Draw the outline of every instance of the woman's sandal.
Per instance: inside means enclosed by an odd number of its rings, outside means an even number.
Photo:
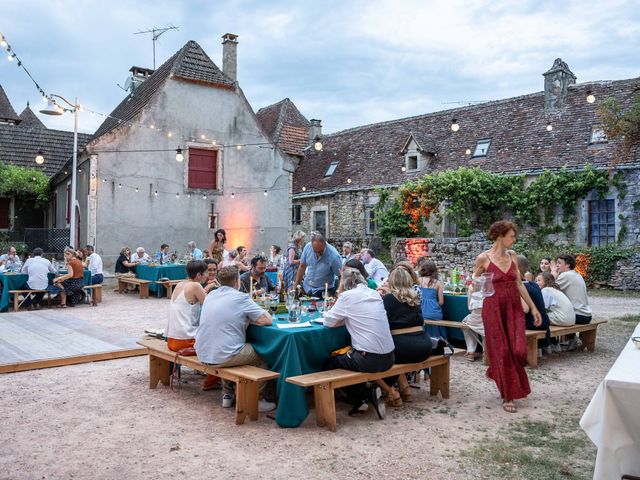
[[[474,352],[467,352],[465,355],[465,359],[470,362],[474,362],[476,359],[476,353]]]
[[[393,407],[398,407],[402,406],[403,400],[401,395],[398,391],[394,389],[391,396],[389,396],[390,402]]]
[[[400,391],[401,397],[403,402],[410,403],[412,402],[412,399],[411,386],[408,385]]]
[[[65,304],[61,304],[56,307],[58,308],[67,308],[67,305]]]
[[[508,412],[509,413],[517,413],[517,408],[513,403],[513,401],[504,401],[502,406],[503,406],[504,411]]]

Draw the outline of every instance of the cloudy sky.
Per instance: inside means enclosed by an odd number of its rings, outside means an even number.
[[[123,85],[132,65],[152,67],[152,44],[149,35],[133,35],[138,31],[171,24],[180,28],[159,38],[156,52],[158,66],[189,40],[196,40],[221,67],[221,36],[228,31],[239,35],[237,79],[255,110],[289,96],[307,118],[322,118],[324,132],[456,107],[462,102],[490,100],[541,91],[544,73],[558,56],[565,60],[581,82],[640,77],[640,0],[519,1],[515,0],[391,0],[343,1],[143,0],[131,1],[1,0],[0,29],[23,62],[46,91],[80,99],[81,105],[108,114],[126,94],[116,84]],[[0,81],[18,113],[29,103],[41,106],[37,91],[24,72],[4,56],[0,57]],[[40,116],[50,128],[72,129],[72,118]],[[85,112],[80,118],[80,130],[93,133],[101,121]]]

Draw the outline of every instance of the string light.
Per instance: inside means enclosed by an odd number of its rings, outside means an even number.
[[[180,198],[180,194],[178,193],[176,193],[176,198],[179,199]]]
[[[265,188],[264,192],[264,196],[267,196],[268,194],[267,190]]]
[[[118,188],[122,189],[120,188],[122,188],[122,184],[120,183],[119,182]]]
[[[455,118],[453,118],[451,123],[451,127],[450,127],[453,132],[457,132],[460,128],[460,126]]]
[[[106,177],[105,179],[104,177],[102,180],[103,183],[106,183],[107,181]]]
[[[206,200],[207,199],[207,195],[205,194],[203,194],[203,199]]]
[[[241,150],[243,146],[242,145],[238,145],[236,146],[237,150]]]
[[[553,130],[553,127],[551,123],[548,123],[546,127],[546,129],[549,133],[550,132]]]
[[[470,155],[471,153],[471,149],[469,148],[467,148],[465,152],[467,154],[465,155]]]
[[[136,194],[137,193],[139,192],[139,188],[137,186],[135,189]]]
[[[181,148],[177,148],[176,151],[176,155],[175,157],[176,161],[181,162],[184,160],[184,156]]]
[[[36,164],[41,165],[43,164],[45,160],[41,149],[39,149],[35,158],[35,160]]]
[[[351,184],[352,182],[351,178],[348,178],[347,181],[348,184]]]
[[[234,199],[235,198],[235,194],[233,191],[231,194],[231,198]]]
[[[156,189],[154,192],[154,196],[158,197],[156,196],[158,196],[158,192]]]
[[[589,104],[593,104],[594,103],[596,99],[592,92],[591,90],[587,91],[587,95],[586,100]]]
[[[402,166],[401,169],[402,172],[405,172],[406,170],[406,166]]]

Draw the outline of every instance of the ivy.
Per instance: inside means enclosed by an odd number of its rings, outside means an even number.
[[[413,221],[412,217],[406,212],[399,196],[391,197],[391,191],[388,189],[378,189],[379,201],[375,210],[376,220],[378,227],[378,233],[384,245],[389,245],[391,241],[394,237],[409,237],[416,236],[421,230]]]
[[[49,181],[45,174],[39,170],[31,167],[25,167],[0,163],[0,178],[2,178],[2,182],[0,182],[0,196],[4,196],[11,195],[35,197],[36,205],[42,208],[49,200]]]

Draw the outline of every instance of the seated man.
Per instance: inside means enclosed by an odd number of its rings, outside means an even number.
[[[0,256],[0,271],[6,271],[19,272],[22,266],[22,263],[19,256],[17,255],[17,251],[15,247],[11,246],[7,249],[7,253]]]
[[[305,245],[300,260],[300,264],[294,282],[293,287],[297,287],[304,279],[303,288],[306,293],[323,299],[325,290],[331,295],[335,295],[335,277],[340,274],[342,266],[342,259],[336,248],[327,243],[323,235],[318,232],[311,232],[311,241]]]
[[[88,264],[88,268],[92,275],[91,285],[103,284],[103,263],[101,257],[94,251],[94,247],[91,245],[87,245],[86,248]]]
[[[162,264],[171,263],[172,259],[172,255],[169,250],[169,245],[167,244],[162,244],[159,251],[155,253],[155,258],[158,263]]]
[[[364,265],[371,279],[379,286],[382,284],[385,279],[390,275],[385,265],[380,260],[376,259],[373,250],[365,248],[361,250],[360,260]]]
[[[236,250],[238,254],[235,260],[234,265],[238,268],[240,272],[246,272],[250,270],[249,263],[247,257],[248,252],[245,246],[238,246]]]
[[[347,261],[348,261],[354,258],[355,258],[355,254],[353,252],[353,245],[351,242],[347,241],[343,243],[342,248],[342,256],[341,254],[343,266]]]
[[[135,264],[145,264],[150,262],[151,261],[151,257],[146,253],[144,248],[143,247],[139,247],[136,249],[136,253],[131,254],[130,263]]]
[[[240,290],[244,293],[248,293],[251,291],[256,296],[260,296],[264,294],[269,293],[275,290],[275,286],[269,277],[265,274],[267,266],[267,259],[262,256],[256,256],[252,258],[250,270],[244,273],[240,276],[241,284]]]
[[[40,247],[33,250],[33,257],[26,260],[20,272],[29,276],[26,287],[31,290],[49,290],[48,273],[57,273],[50,261],[43,257],[43,251]],[[28,306],[30,310],[35,306],[35,310],[40,310],[44,292],[34,293],[33,306],[29,295],[23,305]],[[56,288],[51,290],[56,294],[59,290]]]
[[[191,241],[187,243],[187,250],[188,248],[187,255],[188,255],[194,260],[201,260],[204,258],[203,253],[200,249],[197,248],[196,242],[192,241]]]
[[[254,301],[238,291],[240,280],[238,270],[234,267],[223,267],[218,273],[218,280],[221,286],[207,295],[202,308],[200,319],[200,325],[196,332],[196,339],[195,348],[199,359],[202,363],[226,367],[245,365],[252,365],[262,368],[267,368],[267,364],[258,356],[251,344],[246,343],[246,330],[250,324],[259,325],[272,325],[272,319],[268,312],[259,307]],[[223,388],[222,407],[227,408],[233,405],[235,398],[233,382],[223,381]],[[266,412],[275,409],[275,404],[261,399],[259,403],[259,412]],[[262,396],[265,384],[261,384],[260,391]]]

